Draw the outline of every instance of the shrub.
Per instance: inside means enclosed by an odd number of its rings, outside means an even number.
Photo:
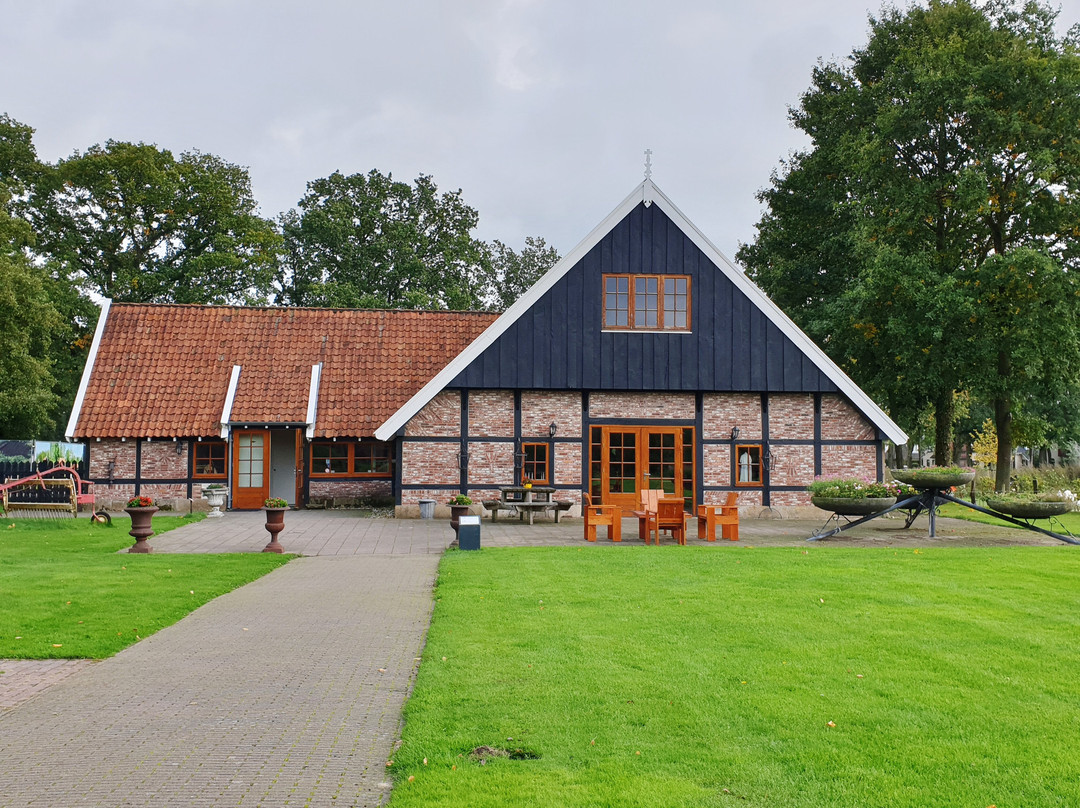
[[[907,485],[894,481],[882,482],[852,478],[818,478],[806,488],[812,495],[820,497],[857,499],[872,498],[906,497],[914,494],[914,489]]]

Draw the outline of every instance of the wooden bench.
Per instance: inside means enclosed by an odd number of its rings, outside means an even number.
[[[704,537],[709,541],[716,541],[716,526],[721,525],[723,538],[733,541],[739,541],[739,513],[736,505],[737,493],[733,491],[728,493],[727,501],[721,505],[699,505],[697,514],[699,539]]]
[[[497,521],[497,515],[500,510],[508,511],[512,515],[519,512],[515,504],[510,503],[500,500],[484,500],[482,503],[483,508],[491,512],[491,521]]]

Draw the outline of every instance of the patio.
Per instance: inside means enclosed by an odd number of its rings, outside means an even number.
[[[711,543],[698,538],[696,519],[688,523],[687,544],[718,548],[779,546],[800,547],[854,546],[920,548],[944,546],[1059,546],[1059,542],[1036,533],[947,518],[938,518],[936,539],[928,537],[926,517],[921,517],[905,531],[902,517],[880,519],[821,542],[805,542],[821,528],[823,519],[788,519],[744,518],[740,522],[740,539],[737,543],[719,539]],[[351,510],[301,510],[287,512],[280,539],[286,551],[307,556],[441,554],[455,538],[447,520],[372,518]],[[269,540],[262,512],[231,512],[219,519],[210,519],[149,539],[156,553],[259,552]],[[602,529],[597,543],[585,542],[581,518],[565,518],[559,523],[539,519],[532,527],[513,520],[493,522],[484,518],[481,529],[481,547],[574,546],[596,548],[613,546]],[[637,520],[627,517],[623,521],[621,547],[645,547],[638,537]],[[675,544],[666,535],[662,544]]]

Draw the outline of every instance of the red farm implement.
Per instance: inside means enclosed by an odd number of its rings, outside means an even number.
[[[18,479],[7,478],[0,486],[2,497],[2,511],[7,518],[19,516],[45,518],[77,517],[79,506],[88,505],[92,520],[106,522],[111,520],[106,512],[97,510],[92,481],[83,481],[76,467],[60,464]]]

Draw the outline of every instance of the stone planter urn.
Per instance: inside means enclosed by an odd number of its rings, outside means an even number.
[[[270,542],[263,548],[262,552],[284,553],[284,549],[278,540],[278,535],[284,528],[284,515],[288,508],[286,507],[264,507],[266,517],[265,528],[270,534],[271,538]]]
[[[1044,519],[1063,515],[1071,509],[1071,504],[1063,501],[1031,501],[1001,500],[990,498],[987,502],[988,507],[993,510],[1020,519]]]
[[[136,539],[135,544],[128,549],[128,553],[152,553],[152,549],[147,540],[154,532],[152,528],[152,517],[159,509],[155,506],[150,507],[133,507],[125,508],[125,512],[131,517],[132,527],[128,534]]]
[[[900,482],[905,483],[921,490],[934,489],[943,489],[970,484],[974,479],[976,474],[975,470],[951,471],[939,471],[931,469],[892,469],[891,473],[894,479]]]
[[[842,516],[865,516],[881,512],[894,505],[897,501],[895,497],[871,498],[856,498],[811,496],[811,502],[814,506]]]
[[[451,504],[451,525],[456,534],[459,529],[459,523],[460,517],[469,513],[470,507],[469,505],[459,505]]]
[[[225,503],[228,491],[228,488],[216,488],[214,489],[204,489],[203,493],[211,509],[206,518],[218,518],[224,516],[220,509]]]

